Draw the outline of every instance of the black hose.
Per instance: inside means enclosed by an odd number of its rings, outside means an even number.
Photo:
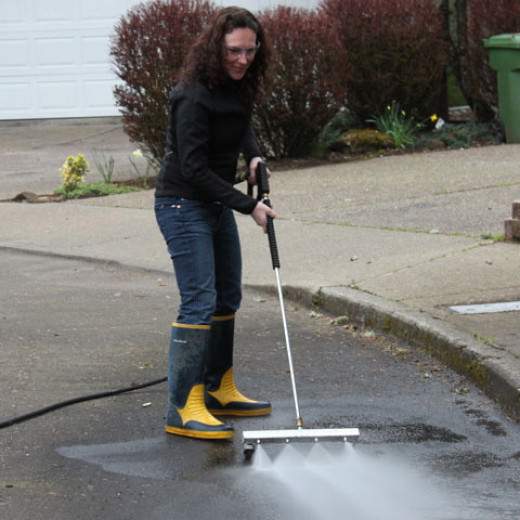
[[[100,393],[83,396],[57,403],[48,406],[20,416],[15,417],[6,421],[0,422],[0,429],[12,426],[68,406],[86,401],[99,399],[109,397],[120,394],[145,388],[159,384],[166,381],[167,377],[162,378],[145,383],[133,386]]]

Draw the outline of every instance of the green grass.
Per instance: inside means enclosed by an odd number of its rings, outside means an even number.
[[[92,183],[83,183],[79,184],[72,190],[67,192],[62,188],[55,190],[54,194],[62,195],[68,199],[73,199],[121,194],[131,192],[140,191],[139,187],[131,186],[121,186],[116,184],[101,182],[94,182]]]

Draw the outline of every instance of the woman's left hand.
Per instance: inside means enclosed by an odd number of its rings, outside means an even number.
[[[251,215],[252,217],[259,226],[263,228],[265,234],[267,230],[268,217],[274,219],[276,216],[276,214],[272,208],[262,202],[258,202]]]
[[[258,184],[257,183],[256,172],[258,164],[264,160],[260,157],[255,157],[250,161],[249,168],[249,175],[247,181],[248,179],[249,184],[254,185]],[[268,179],[271,175],[271,172],[267,167],[267,173]]]

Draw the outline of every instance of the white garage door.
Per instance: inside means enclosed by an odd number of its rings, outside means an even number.
[[[21,119],[75,117],[110,116],[118,114],[112,93],[117,78],[110,67],[109,52],[110,36],[113,32],[114,25],[129,7],[140,2],[129,0],[2,0],[0,20],[0,119]]]
[[[110,66],[109,47],[114,25],[129,8],[141,2],[137,0],[1,0],[0,7],[0,120],[111,116],[119,115],[112,92],[117,79]],[[311,8],[317,4],[319,0],[215,0],[216,5],[239,5],[255,11],[282,4]]]

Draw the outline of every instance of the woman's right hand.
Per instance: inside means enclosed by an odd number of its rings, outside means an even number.
[[[265,234],[267,232],[267,217],[276,218],[276,214],[273,209],[268,206],[262,202],[258,202],[251,215],[252,217],[259,226],[263,228]]]

